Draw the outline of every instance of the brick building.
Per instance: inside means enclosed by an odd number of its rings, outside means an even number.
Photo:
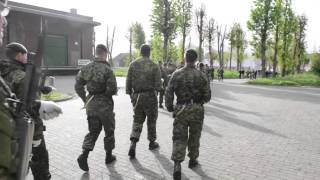
[[[11,10],[9,15],[7,18],[9,23],[5,32],[4,44],[15,41],[15,42],[19,42],[25,45],[29,51],[36,51],[38,44],[38,35],[46,28],[45,39],[45,47],[43,67],[47,67],[51,70],[59,71],[60,70],[77,70],[79,63],[83,62],[87,59],[92,59],[94,52],[94,44],[95,38],[94,27],[101,24],[97,22],[94,22],[92,17],[84,16],[77,14],[77,10],[72,8],[70,12],[64,12],[46,8],[40,7],[14,2],[9,2],[9,6]],[[4,56],[3,47],[0,53],[1,58]]]

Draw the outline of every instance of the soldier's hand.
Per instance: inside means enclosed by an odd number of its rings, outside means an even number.
[[[58,117],[61,113],[62,115],[62,110],[59,106],[59,105],[51,101],[40,101],[41,104],[39,110],[40,118],[41,118],[45,120],[54,119],[52,118]]]
[[[36,147],[40,146],[42,140],[40,139],[38,140],[33,140],[32,143],[32,147]]]

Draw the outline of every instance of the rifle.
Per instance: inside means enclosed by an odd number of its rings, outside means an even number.
[[[44,49],[44,40],[45,36],[43,34],[39,36],[38,43],[38,48],[36,54],[30,53],[28,55],[28,61],[25,67],[26,71],[25,82],[25,88],[23,99],[21,99],[19,104],[17,107],[16,112],[17,116],[16,121],[16,126],[18,145],[17,177],[16,179],[21,180],[25,179],[28,171],[31,154],[33,137],[34,131],[34,121],[30,115],[34,110],[37,105],[36,99],[37,99],[39,92],[39,84],[41,73],[41,66],[43,57]]]

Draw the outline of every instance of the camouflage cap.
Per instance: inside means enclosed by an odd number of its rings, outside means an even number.
[[[6,51],[9,50],[10,50],[17,53],[22,53],[24,54],[28,52],[28,51],[25,46],[19,43],[15,42],[12,42],[7,45],[6,46]]]

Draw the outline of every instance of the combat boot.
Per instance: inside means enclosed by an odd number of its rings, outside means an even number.
[[[111,151],[107,151],[106,153],[106,157],[105,162],[107,164],[111,163],[116,160],[116,156],[112,155],[112,149]]]
[[[130,146],[128,156],[129,154],[130,158],[135,158],[136,152],[136,141],[132,141]]]
[[[162,109],[164,108],[162,104],[159,104],[159,108],[163,108]]]
[[[88,150],[83,150],[82,154],[78,157],[77,161],[80,168],[81,169],[84,171],[88,171],[89,169],[87,161],[88,157],[90,151]]]
[[[179,161],[175,161],[174,165],[173,178],[175,180],[181,180],[181,165]]]
[[[195,159],[191,159],[190,158],[188,167],[190,168],[194,168],[195,167],[200,163],[197,162],[199,161]]]
[[[149,146],[149,150],[153,150],[159,148],[159,144],[158,143],[154,141],[150,141]]]

